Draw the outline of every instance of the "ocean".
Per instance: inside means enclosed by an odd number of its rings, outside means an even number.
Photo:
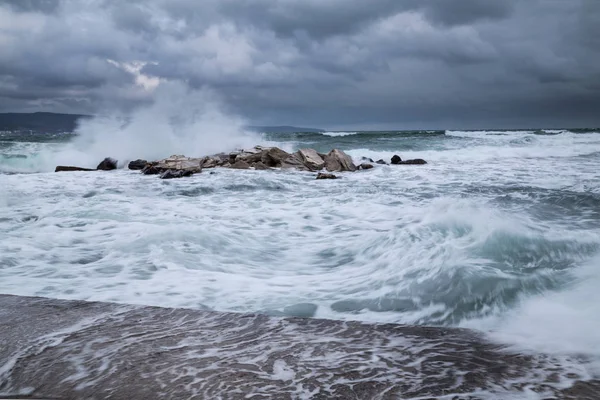
[[[543,354],[552,356],[554,365],[581,372],[578,379],[598,379],[600,350],[600,130],[588,129],[377,131],[262,134],[218,129],[218,123],[201,132],[188,128],[158,136],[149,122],[123,130],[96,120],[76,133],[0,132],[0,294],[80,300],[219,312],[256,313],[266,318],[301,317],[372,324],[396,324],[445,328],[466,328],[484,336],[486,342],[504,345],[519,354]],[[163,180],[126,169],[127,162],[138,158],[157,159],[174,154],[201,156],[259,144],[276,145],[288,151],[309,147],[324,153],[335,147],[344,150],[359,164],[365,158],[388,161],[395,153],[404,159],[423,158],[427,165],[376,165],[372,170],[341,173],[339,180],[319,181],[312,172],[211,169],[188,178]],[[121,169],[108,172],[53,173],[55,165],[94,167],[107,156],[118,158]],[[543,383],[552,387],[551,379],[527,377]],[[501,389],[519,391],[506,382]],[[484,398],[483,391],[470,398]]]

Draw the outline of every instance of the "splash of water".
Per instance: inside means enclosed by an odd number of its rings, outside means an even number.
[[[586,354],[595,357],[594,367],[600,372],[600,337],[597,333],[600,328],[600,316],[596,307],[600,301],[600,293],[598,289],[600,282],[600,255],[588,261],[581,267],[572,271],[576,278],[567,290],[546,293],[524,299],[519,306],[504,316],[493,321],[472,321],[466,326],[493,330],[491,337],[501,342],[513,344],[516,349],[520,350],[525,349],[557,354]]]
[[[242,118],[227,111],[223,102],[216,93],[207,89],[192,90],[177,82],[162,82],[155,92],[153,101],[148,105],[137,108],[129,114],[115,112],[80,121],[75,131],[77,135],[73,141],[50,152],[42,152],[33,160],[28,160],[24,169],[31,171],[52,171],[56,165],[74,165],[93,168],[104,158],[109,156],[119,160],[119,166],[125,165],[128,161],[139,158],[153,160],[167,157],[173,154],[181,154],[198,157],[266,143],[258,133],[248,131],[243,127],[247,124]]]

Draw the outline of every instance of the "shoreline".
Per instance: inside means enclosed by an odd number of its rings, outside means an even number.
[[[580,361],[573,358],[562,359],[544,354],[521,354],[508,351],[504,346],[486,341],[481,333],[467,329],[369,323],[292,317],[287,318],[235,313],[5,295],[0,295],[0,396],[21,396],[57,398],[218,398],[289,398],[329,399],[334,398],[387,399],[398,398],[441,398],[474,399],[498,396],[502,398],[538,393],[568,399],[600,399],[600,380],[591,380]]]

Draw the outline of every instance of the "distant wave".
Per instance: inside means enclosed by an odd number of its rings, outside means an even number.
[[[496,136],[520,135],[527,134],[533,134],[536,132],[532,130],[511,131],[503,130],[490,130],[460,131],[456,131],[449,130],[445,131],[446,136],[465,137],[481,137],[487,135]]]
[[[463,131],[459,130],[449,130],[445,131],[446,136],[463,137],[470,137],[495,136],[520,136],[528,134],[533,135],[550,135],[573,134],[588,134],[600,132],[600,129],[594,128],[588,129],[543,129],[521,130],[467,130]]]
[[[322,132],[322,135],[334,137],[338,137],[345,136],[355,135],[359,133],[360,132],[353,132],[333,131],[329,131],[327,132]]]

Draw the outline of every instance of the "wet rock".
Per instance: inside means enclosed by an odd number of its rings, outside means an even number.
[[[374,161],[373,159],[365,157],[363,157],[362,156],[361,161],[370,162],[368,163],[373,163]]]
[[[258,162],[253,165],[253,166],[255,169],[256,170],[266,170],[270,168],[261,162]]]
[[[189,171],[193,174],[194,173],[200,173],[202,169],[202,165],[206,158],[194,158],[186,157],[182,155],[173,155],[167,158],[156,162],[152,164],[155,169],[160,173],[164,172],[168,170],[180,170]]]
[[[298,156],[302,159],[304,165],[311,171],[316,171],[321,170],[325,166],[325,162],[314,149],[307,148],[301,149],[297,152]]]
[[[413,159],[409,160],[406,160],[399,163],[397,164],[404,165],[420,165],[427,164],[427,162],[425,160],[421,159]]]
[[[113,158],[108,157],[98,164],[97,169],[100,170],[107,171],[117,169],[117,160]]]
[[[282,168],[286,169],[293,168],[300,170],[306,171],[310,170],[304,164],[303,160],[302,159],[298,153],[295,153],[290,155],[284,160],[282,164]]]
[[[356,167],[353,162],[351,157],[344,152],[338,149],[333,149],[326,155],[325,160],[325,167],[328,171],[332,172],[351,171],[355,171]]]
[[[363,163],[359,165],[358,168],[359,169],[365,170],[374,168],[375,167],[371,164],[367,163]]]
[[[328,173],[325,173],[319,172],[317,175],[316,179],[318,180],[323,179],[338,179],[338,177],[336,175]]]
[[[141,170],[145,168],[148,163],[146,160],[138,159],[137,160],[131,161],[128,165],[128,169],[131,170]]]
[[[233,164],[229,167],[231,168],[234,169],[248,169],[250,168],[250,164],[247,162],[243,160],[238,160],[240,161],[237,161]]]
[[[192,174],[194,173],[190,170],[166,170],[160,174],[160,179],[170,179],[186,177],[194,175]]]
[[[207,156],[202,163],[202,168],[214,168],[223,164],[223,159],[219,157],[215,156]]]
[[[161,172],[161,170],[156,167],[155,163],[150,163],[152,164],[147,164],[141,171],[142,174],[147,175],[153,175],[160,174]]]
[[[277,147],[273,147],[267,149],[262,152],[261,157],[261,162],[265,165],[269,167],[281,167],[284,160],[290,156],[290,154],[283,150]]]
[[[55,172],[62,172],[81,171],[95,171],[95,169],[91,169],[78,167],[72,166],[58,166],[55,168]]]
[[[317,305],[310,303],[301,303],[288,306],[283,309],[283,313],[287,316],[297,317],[308,318],[314,317],[318,307]]]
[[[394,155],[391,159],[391,164],[396,165],[401,163],[402,161],[402,160],[399,155]]]
[[[239,161],[244,161],[249,164],[253,164],[261,160],[263,152],[268,149],[261,146],[255,146],[254,148],[241,150],[230,154],[235,156],[233,160],[232,165]]]
[[[379,160],[375,162],[378,164],[383,165],[387,165],[387,162],[382,159]]]

